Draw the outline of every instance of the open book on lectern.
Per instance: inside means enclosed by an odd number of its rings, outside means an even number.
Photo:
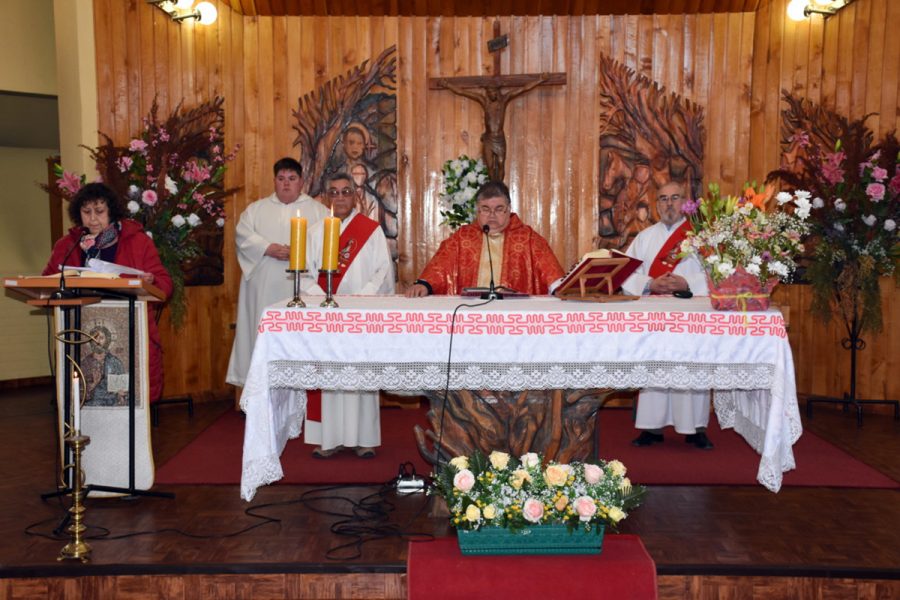
[[[644,262],[616,250],[598,249],[587,253],[566,275],[556,290],[555,295],[565,298],[587,298],[602,299],[606,297],[619,300],[638,298],[634,296],[624,296],[615,294],[630,275]]]

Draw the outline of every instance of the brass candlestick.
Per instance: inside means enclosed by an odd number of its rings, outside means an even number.
[[[84,495],[84,474],[81,468],[81,458],[84,447],[90,443],[90,437],[81,435],[79,430],[74,430],[71,436],[64,441],[72,447],[74,456],[74,463],[66,468],[73,468],[73,488],[71,494],[73,501],[69,511],[71,515],[71,523],[67,530],[72,536],[72,540],[61,550],[57,560],[77,559],[84,563],[88,562],[92,547],[83,540],[83,534],[87,527],[83,523],[83,515],[86,510],[82,502]]]
[[[300,297],[300,284],[301,274],[308,271],[305,269],[287,269],[286,272],[293,274],[293,291],[294,295],[292,300],[287,303],[287,307],[306,307],[306,305]]]
[[[323,269],[319,272],[326,274],[326,298],[320,305],[320,307],[328,307],[332,308],[339,307],[338,303],[333,299],[333,275],[339,272],[336,270],[329,270]]]

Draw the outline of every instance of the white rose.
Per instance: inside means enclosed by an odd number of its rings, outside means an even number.
[[[182,227],[187,223],[183,216],[179,215],[176,215],[171,218],[171,222],[175,227],[180,228]]]
[[[217,227],[221,228],[223,227],[225,223],[225,219],[222,217],[221,217],[217,219],[216,222]]]
[[[846,203],[840,198],[839,198],[834,201],[834,207],[836,211],[840,212],[844,212],[846,209]]]
[[[799,199],[795,203],[796,207],[795,214],[801,219],[805,220],[809,216],[811,208],[811,202],[807,199]]]
[[[793,198],[791,194],[787,192],[783,191],[776,194],[776,199],[779,205],[782,205],[792,200]]]
[[[896,228],[896,222],[892,219],[886,219],[884,223],[884,229],[889,232],[894,231]]]
[[[136,202],[132,200],[133,201],[129,201],[127,205],[127,209],[129,210],[130,214],[134,215],[140,211],[140,205]]]
[[[172,195],[177,194],[178,190],[177,185],[175,181],[171,179],[171,177],[167,175],[165,178],[165,189]]]
[[[528,468],[532,468],[537,467],[540,463],[540,459],[536,453],[530,452],[525,454],[520,457],[520,461],[523,467]]]
[[[824,201],[821,197],[817,197],[813,199],[812,204],[813,208],[818,209],[823,208],[824,206]]]
[[[869,215],[864,216],[862,220],[866,225],[870,227],[874,226],[877,221],[877,218],[873,215],[869,214]]]
[[[188,225],[192,228],[197,227],[201,222],[200,217],[195,213],[191,213],[187,218]]]

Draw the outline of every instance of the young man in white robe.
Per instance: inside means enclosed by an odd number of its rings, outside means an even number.
[[[348,173],[336,173],[327,179],[324,188],[335,217],[341,218],[338,263],[338,272],[333,278],[333,294],[374,295],[393,294],[395,289],[393,265],[384,233],[377,222],[356,211],[356,184]],[[345,449],[351,449],[361,458],[375,457],[375,448],[381,445],[379,398],[378,393],[370,391],[360,392],[325,390],[320,392],[312,390],[307,392],[308,401],[304,429],[305,443],[317,445],[312,454],[318,458],[327,458]],[[311,277],[318,273],[323,261],[324,223],[320,223],[311,229],[307,245],[307,264]],[[316,280],[308,279],[305,286],[307,293],[324,294],[325,276],[320,274]]]
[[[626,252],[629,256],[642,260],[643,264],[623,283],[623,290],[630,295],[665,295],[688,292],[698,296],[709,295],[704,271],[698,259],[693,255],[679,259],[680,245],[690,227],[681,210],[686,199],[684,185],[671,181],[659,188],[656,202],[660,221],[637,235]],[[631,443],[637,446],[646,446],[664,441],[663,428],[673,426],[676,432],[685,435],[685,441],[705,450],[714,448],[706,434],[710,408],[710,391],[647,388],[640,391],[635,426],[643,432]]]
[[[293,158],[282,158],[273,165],[275,193],[249,205],[242,213],[236,228],[237,257],[242,273],[240,281],[236,333],[225,382],[242,388],[249,368],[260,316],[265,307],[293,296],[293,281],[287,272],[289,255],[290,218],[300,215],[313,225],[329,214],[328,208],[302,192],[302,166]]]

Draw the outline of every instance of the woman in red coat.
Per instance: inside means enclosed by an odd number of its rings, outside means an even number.
[[[141,278],[159,289],[168,297],[174,291],[171,277],[162,264],[152,239],[145,233],[141,224],[126,218],[122,204],[111,189],[103,183],[90,183],[82,187],[70,202],[68,209],[70,218],[76,225],[69,230],[68,234],[56,242],[43,274],[47,275],[59,273],[59,268],[64,260],[67,267],[82,266],[91,258],[98,258],[104,261],[138,269],[146,273]],[[150,401],[155,401],[161,398],[163,381],[162,349],[155,318],[151,316],[148,320],[149,348],[148,354]]]

